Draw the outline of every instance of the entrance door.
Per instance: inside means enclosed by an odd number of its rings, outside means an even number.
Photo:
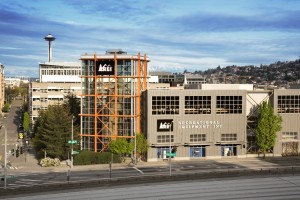
[[[282,144],[282,155],[285,156],[291,156],[298,155],[298,142],[285,142],[283,143]]]
[[[236,156],[237,154],[237,149],[236,145],[222,145],[221,148],[221,156],[227,157],[228,156]]]

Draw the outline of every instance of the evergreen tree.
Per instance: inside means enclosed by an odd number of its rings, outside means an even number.
[[[272,106],[271,106],[269,102],[264,102],[259,106],[258,119],[258,125],[256,129],[256,136],[257,144],[259,148],[263,153],[265,159],[265,154],[267,150],[269,150],[275,146],[276,136],[277,138],[277,132],[281,130],[282,128],[282,120],[281,116],[277,115],[274,114],[274,110]]]
[[[80,109],[80,101],[75,94],[74,94],[71,93],[66,96],[65,97],[65,101],[63,105],[66,110],[69,110],[70,113],[73,117],[73,139],[79,141],[80,141],[80,115],[79,115],[81,110]],[[72,147],[75,150],[79,150],[80,146],[78,145],[76,145]]]
[[[66,96],[65,95],[65,100],[64,107],[65,105],[66,109],[69,109],[71,114],[73,115],[74,119],[74,126],[80,126],[80,115],[79,117],[80,111],[80,99],[77,98],[75,94],[74,94],[71,93]]]
[[[56,158],[65,159],[68,157],[68,153],[70,149],[68,141],[71,137],[71,126],[72,116],[69,112],[64,106],[60,105],[53,105],[49,106],[47,111],[41,112],[36,122],[35,129],[36,130],[34,140],[34,145],[39,155],[43,155],[43,151],[46,151],[47,155],[52,158]]]

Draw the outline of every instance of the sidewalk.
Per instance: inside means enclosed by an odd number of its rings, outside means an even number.
[[[38,162],[34,156],[34,155],[29,154],[28,156],[27,154],[26,163],[25,160],[25,155],[20,156],[18,161],[17,163],[14,159],[14,163],[11,167],[7,166],[9,167],[8,172],[13,174],[16,173],[37,173],[58,172],[67,172],[68,170],[77,171],[82,171],[103,170],[109,170],[109,164],[105,164],[85,165],[73,166],[71,169],[71,167],[66,161],[62,161],[60,165],[56,167],[42,167],[42,166],[38,164]],[[137,165],[131,164],[129,160],[124,163],[112,163],[111,167],[113,168],[111,169],[117,169],[131,167],[153,166],[167,166],[168,162],[163,161],[153,162],[145,162],[141,161],[136,164]]]
[[[202,160],[172,161],[173,165],[177,162],[182,162],[186,163],[186,166],[191,165],[198,165],[196,164],[216,166],[218,167],[214,170],[220,169],[218,165],[224,165],[227,170],[226,165],[229,165],[238,168],[256,169],[265,168],[277,168],[290,166],[299,167],[300,165],[300,157],[295,157],[285,158],[282,157],[278,158],[268,158],[264,159],[258,158],[229,158]],[[43,167],[39,165],[37,160],[33,154],[27,154],[27,158],[25,163],[25,156],[23,153],[19,158],[15,158],[12,162],[12,167],[8,169],[8,173],[12,174],[23,173],[36,173],[59,172],[67,172],[68,170],[75,171],[82,171],[105,170],[109,170],[110,167],[109,164],[82,165],[72,167],[66,163],[66,161],[61,162],[60,166],[54,167]],[[111,165],[112,169],[119,169],[131,167],[165,167],[169,166],[169,161],[145,162],[141,161],[135,165],[130,163],[131,159],[128,159],[125,163],[114,163]]]

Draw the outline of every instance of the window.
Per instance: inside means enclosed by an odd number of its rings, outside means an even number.
[[[152,114],[155,115],[170,115],[179,114],[179,96],[153,96],[152,99]]]
[[[40,106],[38,105],[33,105],[32,110],[40,110]]]
[[[221,141],[237,141],[237,134],[229,133],[231,134],[221,134]]]
[[[43,102],[47,102],[49,100],[46,98],[41,98],[40,101]]]
[[[158,135],[157,138],[157,143],[169,143],[170,141],[170,135]],[[171,135],[171,142],[174,142],[174,135]]]
[[[277,112],[280,113],[300,113],[300,95],[286,95],[284,96],[278,96],[278,101]]]
[[[190,137],[190,142],[197,142],[206,141],[206,134],[191,134]]]
[[[282,140],[286,140],[284,141],[290,140],[288,141],[293,140],[298,140],[298,133],[296,132],[283,132],[282,135]]]
[[[185,96],[185,114],[211,114],[211,97],[209,96]]]
[[[242,96],[217,96],[216,114],[241,114],[242,112]]]
[[[205,157],[206,155],[206,147],[204,146],[192,146],[194,147],[190,147],[190,157]]]

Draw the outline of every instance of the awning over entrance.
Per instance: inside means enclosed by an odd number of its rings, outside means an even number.
[[[184,146],[210,146],[214,143],[210,142],[205,142],[207,143],[185,143]]]
[[[171,144],[163,143],[158,143],[156,144],[151,144],[150,147],[169,147],[170,145]],[[177,146],[175,147],[182,146],[182,144],[180,143],[172,143],[171,146]]]
[[[216,142],[215,145],[242,145],[247,143],[244,141],[223,141],[221,142]]]

